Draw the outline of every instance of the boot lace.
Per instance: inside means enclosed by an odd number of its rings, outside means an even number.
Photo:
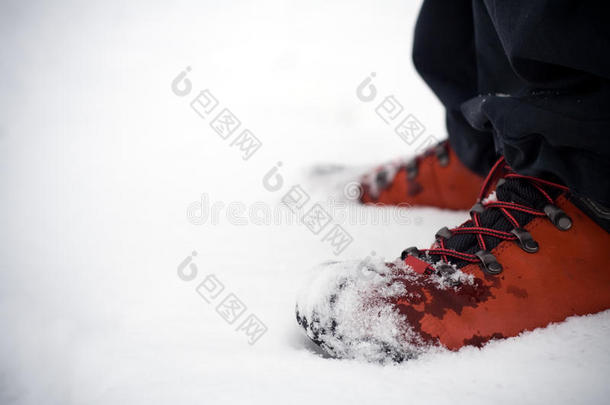
[[[428,157],[435,156],[440,166],[444,167],[449,164],[449,153],[448,149],[449,145],[446,140],[428,148],[423,152],[408,161],[400,160],[394,161],[387,165],[379,167],[370,178],[365,177],[361,183],[367,185],[370,193],[375,196],[381,191],[389,187],[392,183],[397,173],[404,169],[409,180],[415,179],[419,172],[419,167],[422,161]],[[409,195],[417,194],[418,189],[409,188]]]
[[[477,201],[470,211],[470,220],[453,229],[445,227],[438,231],[435,236],[436,241],[430,249],[420,250],[413,247],[404,250],[401,256],[403,260],[410,255],[432,262],[440,260],[444,263],[439,266],[447,271],[451,271],[447,265],[452,262],[458,267],[477,262],[487,274],[499,274],[503,267],[489,251],[503,241],[516,241],[525,252],[534,253],[538,251],[539,245],[523,227],[527,222],[536,217],[548,217],[558,229],[564,231],[571,228],[572,220],[555,203],[556,198],[561,194],[568,191],[568,188],[560,184],[537,178],[515,173],[506,163],[502,157],[496,163],[485,180]],[[512,188],[502,193],[503,198],[494,199],[489,193],[494,185],[497,190],[506,184]],[[511,199],[522,202],[509,201]]]

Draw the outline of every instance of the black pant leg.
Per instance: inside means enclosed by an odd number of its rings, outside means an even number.
[[[486,175],[491,166],[497,158],[494,150],[493,139],[489,130],[476,130],[466,121],[459,107],[465,101],[479,94],[475,47],[472,0],[426,0],[422,6],[415,29],[413,51],[413,62],[418,72],[446,107],[446,122],[450,142],[461,161],[468,167],[482,176]]]
[[[609,7],[603,2],[589,2],[565,0],[475,1],[473,9],[475,32],[491,23],[505,56],[502,58],[486,48],[489,36],[475,35],[478,70],[479,95],[463,102],[461,109],[470,124],[480,130],[491,129],[496,149],[517,172],[561,181],[577,194],[590,198],[605,205],[610,205],[610,22]],[[513,71],[517,81],[504,82],[506,61]]]
[[[453,1],[425,0],[415,30],[413,57],[417,70],[446,107],[450,142],[463,163],[483,175],[499,153],[504,155],[511,166],[520,173],[560,180],[576,193],[606,205],[610,204],[610,19],[609,5],[602,1],[548,0],[457,0]]]

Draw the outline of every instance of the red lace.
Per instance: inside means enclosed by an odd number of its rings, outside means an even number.
[[[545,217],[546,213],[521,204],[501,201],[493,201],[483,202],[484,198],[488,195],[491,187],[501,178],[507,179],[511,178],[528,180],[544,197],[551,205],[555,202],[542,187],[544,185],[565,191],[569,189],[563,185],[529,176],[521,175],[513,172],[502,157],[495,164],[486,178],[478,198],[478,202],[483,209],[497,208],[516,229],[522,228],[519,223],[509,211],[520,211],[534,216]],[[459,226],[450,230],[451,234],[471,234],[476,235],[478,245],[481,250],[488,251],[483,235],[491,236],[506,241],[514,241],[518,239],[515,234],[481,226],[479,212],[471,211],[470,216],[474,226]],[[480,262],[480,258],[476,255],[445,248],[445,238],[439,238],[437,242],[439,248],[424,249],[420,250],[421,253],[440,256],[444,262],[448,263],[448,256],[468,262],[475,263]]]

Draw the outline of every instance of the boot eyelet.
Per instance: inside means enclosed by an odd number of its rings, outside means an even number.
[[[412,256],[419,258],[421,255],[420,250],[415,247],[410,247],[402,251],[401,256],[401,260],[405,260],[407,256],[411,255]]]
[[[475,253],[475,254],[481,261],[480,265],[484,272],[491,275],[496,275],[502,272],[503,268],[501,264],[497,261],[494,255],[487,251],[481,250]]]
[[[572,220],[563,210],[556,206],[551,204],[547,204],[543,209],[546,215],[557,228],[562,231],[568,231],[572,226]]]
[[[445,144],[441,143],[436,147],[435,152],[438,161],[441,167],[446,167],[449,163],[449,158],[447,150]]]
[[[382,189],[385,189],[389,184],[388,179],[388,175],[387,171],[383,170],[379,172],[378,172],[376,176],[375,181],[378,187]]]
[[[481,214],[484,212],[485,208],[481,202],[480,201],[476,203],[475,203],[470,210],[470,215],[475,214],[473,213]]]
[[[444,263],[442,263],[436,267],[437,274],[443,276],[449,276],[455,273],[457,271],[451,265]]]
[[[462,284],[461,282],[452,278],[452,275],[455,274],[456,270],[453,266],[443,263],[437,266],[435,270],[437,275],[444,278],[452,287],[456,287]]]
[[[510,232],[517,237],[517,241],[520,247],[526,252],[531,253],[535,253],[539,250],[539,246],[537,242],[533,239],[530,233],[523,229],[519,228],[515,228]]]
[[[443,227],[438,231],[436,232],[435,237],[437,239],[449,239],[453,235],[451,231],[447,228],[449,227]]]
[[[408,179],[412,180],[416,177],[418,173],[418,169],[416,161],[412,161],[408,162],[405,166],[406,173]]]

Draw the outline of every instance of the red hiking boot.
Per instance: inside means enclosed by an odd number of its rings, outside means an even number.
[[[360,202],[387,205],[409,204],[411,206],[432,206],[446,209],[465,210],[471,207],[482,185],[483,178],[472,172],[461,163],[447,141],[444,141],[408,162],[397,162],[378,168],[361,179],[362,194]]]
[[[561,185],[514,173],[500,160],[487,178],[479,199],[470,212],[470,219],[454,229],[443,228],[437,233],[431,249],[408,248],[394,263],[368,261],[325,264],[312,273],[308,286],[300,293],[296,308],[297,320],[310,338],[330,354],[339,357],[378,361],[407,359],[433,347],[442,347],[455,350],[467,345],[481,346],[490,340],[516,336],[522,332],[562,321],[569,316],[591,314],[610,308],[610,234],[591,218],[602,221],[599,216],[588,216],[571,201],[579,201]],[[499,177],[495,193],[487,194]]]

